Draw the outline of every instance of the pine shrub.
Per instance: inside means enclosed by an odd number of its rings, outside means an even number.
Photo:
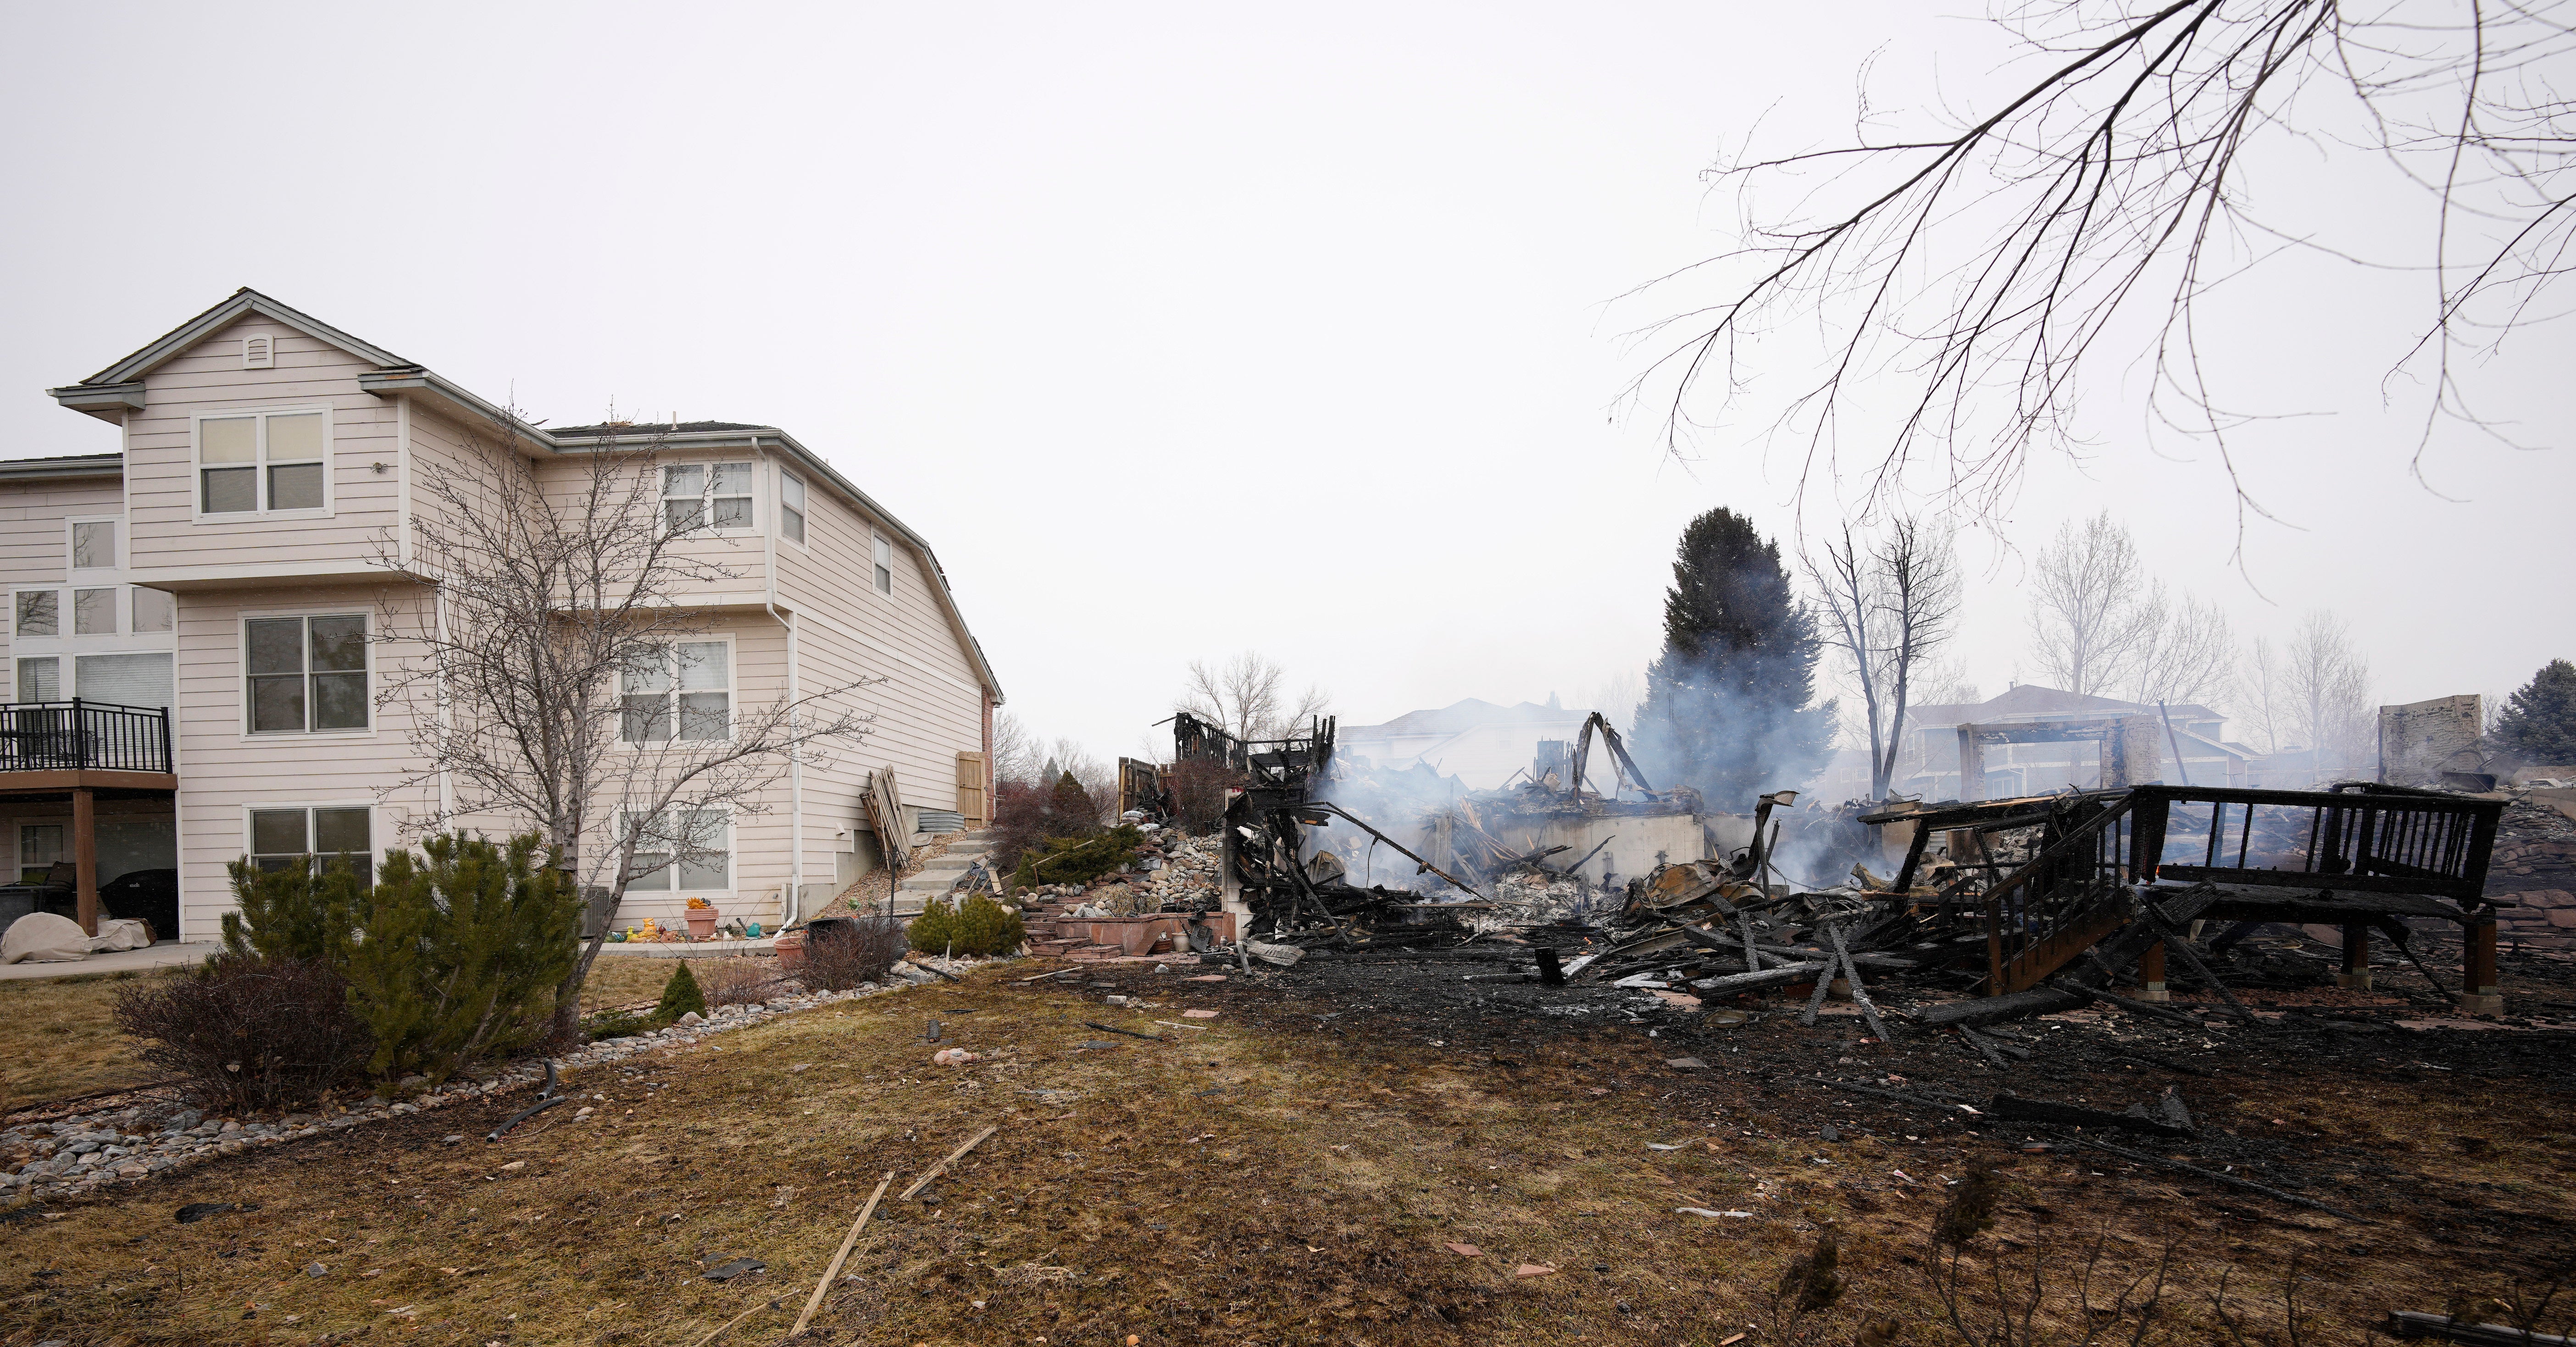
[[[704,1015],[708,1008],[702,992],[687,963],[683,961],[676,965],[661,994],[660,1000],[653,1014],[654,1019],[664,1024],[675,1022],[683,1015],[693,1012]]]
[[[338,967],[347,963],[365,916],[370,894],[345,855],[318,867],[297,861],[276,869],[260,869],[246,857],[229,862],[228,869],[237,910],[223,915],[220,934],[227,953],[244,958],[319,960]]]
[[[347,959],[352,1005],[374,1034],[376,1049],[369,1067],[386,1080],[420,1071],[440,1082],[477,1058],[524,1046],[545,1033],[553,1010],[553,990],[571,971],[578,957],[578,898],[564,873],[539,852],[539,838],[527,833],[503,846],[464,834],[428,838],[420,851],[391,853],[365,912],[364,936]]]
[[[1005,908],[988,896],[975,893],[961,905],[944,899],[933,899],[906,930],[911,947],[924,953],[987,956],[1013,951],[1025,940],[1025,924],[1019,912]]]
[[[1141,831],[1132,825],[1124,825],[1087,839],[1061,838],[1042,841],[1024,853],[1012,880],[1015,889],[1041,884],[1083,884],[1116,872],[1133,861],[1143,839]]]

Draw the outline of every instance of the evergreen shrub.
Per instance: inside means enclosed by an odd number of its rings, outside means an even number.
[[[543,1035],[553,1012],[553,990],[570,973],[578,957],[579,900],[572,885],[530,833],[502,845],[462,834],[428,838],[419,852],[391,852],[366,910],[363,935],[347,959],[352,1004],[377,1040],[370,1070],[388,1080],[419,1071],[438,1083],[480,1057],[525,1046]]]
[[[933,899],[907,929],[907,936],[913,948],[924,953],[987,956],[1013,951],[1026,939],[1024,920],[1018,911],[1005,908],[988,896],[975,893],[961,905],[944,899]]]
[[[1015,889],[1040,884],[1083,884],[1116,872],[1133,861],[1144,836],[1134,825],[1124,825],[1089,838],[1060,838],[1044,840],[1024,853],[1012,880]]]
[[[664,988],[653,1014],[653,1020],[665,1025],[675,1022],[683,1015],[694,1012],[704,1016],[708,1008],[701,989],[685,961],[676,965]]]

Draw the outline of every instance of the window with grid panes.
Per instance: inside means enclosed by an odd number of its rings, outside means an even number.
[[[621,741],[632,744],[649,745],[680,741],[722,740],[730,737],[730,695],[729,644],[720,640],[655,646],[639,652],[636,661],[621,672]]]
[[[197,423],[201,513],[213,514],[322,509],[326,499],[325,417],[318,411],[207,418]]]
[[[891,572],[892,550],[890,542],[881,535],[873,535],[873,578],[875,586],[880,592],[891,594]]]
[[[373,883],[370,811],[366,806],[251,809],[249,853],[254,864],[265,871],[285,870],[299,864],[323,866],[345,854],[361,882]]]
[[[752,464],[736,463],[665,465],[663,469],[663,500],[666,527],[674,533],[710,527],[720,530],[745,529],[752,526]]]
[[[787,539],[802,544],[805,540],[806,512],[806,487],[801,479],[782,470],[780,474],[780,530]]]
[[[639,874],[628,885],[629,892],[680,893],[730,890],[730,838],[727,811],[709,808],[681,808],[656,816],[629,816],[629,828],[638,834],[634,865]]]
[[[273,733],[366,729],[370,723],[366,668],[366,620],[362,614],[250,619],[244,623],[250,732]]]

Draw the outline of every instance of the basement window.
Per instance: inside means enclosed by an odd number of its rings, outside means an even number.
[[[345,854],[361,883],[373,883],[370,811],[366,806],[332,806],[249,810],[250,855],[254,865],[265,871],[283,871],[302,863],[319,868]]]
[[[628,882],[628,892],[681,893],[730,892],[731,842],[727,812],[718,808],[683,808],[660,815],[631,815],[628,827],[639,836],[633,864],[638,874]]]

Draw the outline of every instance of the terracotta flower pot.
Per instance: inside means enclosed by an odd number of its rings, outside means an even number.
[[[712,909],[692,909],[685,910],[685,919],[692,939],[704,940],[714,937],[719,919],[718,914]]]

